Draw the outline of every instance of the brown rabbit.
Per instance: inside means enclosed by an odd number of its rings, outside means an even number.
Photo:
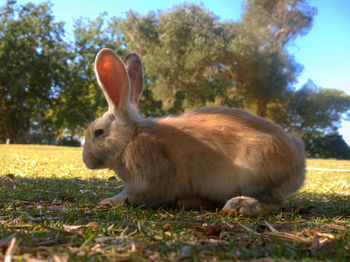
[[[185,208],[208,207],[223,207],[223,212],[238,214],[249,216],[263,214],[280,207],[288,196],[300,188],[305,178],[305,156],[302,142],[286,133],[278,126],[266,120],[239,109],[220,107],[204,108],[185,113],[179,116],[169,116],[162,118],[143,118],[139,115],[136,105],[142,93],[143,87],[143,68],[139,57],[133,53],[125,57],[123,63],[111,49],[102,49],[96,57],[95,70],[98,81],[108,102],[109,110],[100,118],[94,121],[87,129],[83,155],[83,160],[88,168],[109,168],[115,171],[126,186],[122,192],[114,197],[103,200],[100,204],[110,204],[117,205],[127,201],[137,205],[141,204],[154,205],[164,204],[171,205],[181,203]]]

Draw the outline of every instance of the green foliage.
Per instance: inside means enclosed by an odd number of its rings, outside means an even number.
[[[203,106],[208,102],[214,102],[217,96],[225,96],[226,89],[229,83],[218,77],[218,72],[223,66],[219,59],[225,47],[224,26],[209,12],[198,6],[190,4],[186,4],[179,6],[175,6],[169,12],[151,13],[143,17],[136,13],[130,11],[126,19],[122,21],[122,31],[125,35],[130,49],[140,54],[144,61],[147,75],[153,79],[155,83],[153,89],[155,98],[162,101],[164,109],[171,113],[179,113],[195,107]]]
[[[310,6],[306,0],[246,0],[243,16],[243,23],[246,23],[251,29],[250,31],[256,36],[259,43],[267,46],[284,47],[292,40],[298,36],[305,35],[312,27],[313,18],[317,12],[316,8]]]
[[[309,132],[333,132],[337,130],[342,116],[350,115],[350,96],[339,90],[331,89],[324,89],[318,88],[310,79],[302,88],[296,91],[289,93],[286,107],[286,118],[288,121],[288,126],[286,126],[289,130],[300,135]]]
[[[138,107],[141,113],[144,117],[148,117],[152,116],[154,117],[159,116],[163,116],[165,113],[162,108],[163,108],[163,104],[161,100],[156,100],[152,91],[155,87],[156,85],[154,81],[146,75],[144,76],[146,80],[144,84],[144,89],[138,105]]]
[[[203,106],[222,105],[233,107],[242,107],[255,111],[258,115],[270,118],[290,131],[299,135],[317,133],[330,133],[336,131],[343,116],[349,115],[350,97],[341,91],[318,88],[310,81],[301,89],[295,92],[292,86],[301,68],[285,48],[295,37],[303,35],[310,30],[316,10],[309,5],[306,0],[247,0],[241,22],[220,22],[218,18],[203,7],[192,4],[182,4],[165,11],[153,12],[142,16],[130,10],[126,18],[110,17],[104,14],[94,20],[78,19],[74,26],[74,38],[70,41],[65,40],[64,23],[54,23],[50,3],[35,5],[30,3],[23,6],[16,5],[16,1],[8,0],[1,9],[0,32],[0,142],[4,142],[8,136],[13,142],[59,144],[78,139],[83,135],[88,123],[103,113],[107,106],[94,74],[94,61],[96,54],[101,48],[109,47],[123,57],[130,51],[139,52],[144,63],[145,71],[145,87],[139,105],[142,116],[159,116],[169,113],[179,113]]]
[[[236,84],[239,93],[244,96],[246,107],[255,103],[256,113],[261,116],[266,117],[268,104],[278,101],[283,95],[287,89],[295,80],[301,68],[287,52],[284,47],[298,35],[304,34],[310,29],[315,10],[308,5],[305,0],[279,0],[267,1],[248,0],[246,2],[242,20],[236,28],[237,32],[237,37],[231,39],[231,43],[228,48],[230,52],[228,65],[230,65],[232,78]]]
[[[290,84],[294,82],[297,74],[300,70],[300,66],[296,64],[293,58],[280,49],[280,50],[273,48],[262,48],[261,46],[251,45],[247,41],[248,33],[241,32],[245,35],[245,39],[237,39],[233,41],[234,45],[231,66],[232,74],[238,93],[239,94],[244,97],[246,107],[256,106],[256,115],[267,117],[267,108],[268,104],[278,101],[283,96]]]
[[[63,23],[54,23],[50,4],[44,3],[37,6],[30,3],[20,7],[15,6],[15,1],[8,1],[0,10],[0,123],[2,132],[0,132],[0,140],[4,140],[8,137],[15,142],[25,142],[25,137],[35,122],[50,122],[46,116],[46,111],[50,106],[60,88],[66,84],[64,77],[67,71],[67,46],[62,39],[64,32],[63,27]]]
[[[79,140],[71,136],[69,137],[64,137],[63,139],[59,140],[57,144],[62,146],[79,147],[81,146],[81,144]]]
[[[333,133],[325,135],[318,133],[312,132],[314,133],[308,133],[304,134],[302,138],[303,138],[307,152],[309,157],[318,158],[327,158],[346,159],[350,159],[350,148],[344,140],[341,135],[337,133]]]
[[[103,14],[94,21],[81,19],[77,20],[74,26],[74,41],[71,45],[69,72],[66,76],[69,82],[69,86],[63,88],[57,97],[55,106],[53,108],[51,114],[55,124],[55,128],[60,138],[71,135],[83,135],[87,125],[94,119],[102,115],[107,108],[107,104],[101,91],[97,83],[94,71],[94,59],[99,50],[106,47],[116,50],[117,54],[122,56],[126,54],[126,50],[120,46],[123,46],[122,38],[116,27],[109,26],[111,22],[106,18],[106,14]]]
[[[295,79],[300,67],[283,47],[296,36],[304,33],[310,28],[315,10],[307,5],[305,1],[292,0],[286,1],[280,0],[273,3],[254,1],[247,1],[242,22],[234,23],[230,22],[220,23],[216,17],[201,7],[195,5],[187,4],[176,6],[167,12],[151,13],[143,17],[131,11],[122,23],[122,31],[126,38],[129,48],[141,54],[144,61],[147,74],[155,80],[155,85],[153,89],[155,96],[163,102],[164,109],[171,113],[178,113],[196,107],[214,104],[228,105],[237,107],[256,105],[258,115],[266,116],[268,103],[277,101]]]

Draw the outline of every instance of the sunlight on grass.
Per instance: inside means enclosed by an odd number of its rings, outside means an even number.
[[[99,178],[107,178],[114,175],[113,171],[105,170],[90,170],[86,168],[82,160],[82,148],[46,146],[34,145],[27,146],[23,145],[13,145],[9,146],[0,146],[0,153],[1,173],[14,174],[24,177],[30,178],[35,177],[53,177],[61,178],[84,177],[88,178],[92,177]]]
[[[310,167],[324,168],[335,169],[350,169],[350,161],[345,160],[327,159],[307,159],[307,166]]]
[[[217,211],[185,211],[181,209],[148,208],[125,205],[119,207],[107,208],[96,206],[101,199],[115,195],[123,189],[123,185],[111,170],[88,170],[82,160],[82,148],[29,145],[0,145],[0,260],[3,260],[13,238],[17,241],[13,252],[15,260],[38,259],[48,259],[54,261],[63,261],[68,258],[74,261],[99,261],[114,260],[133,261],[154,260],[161,261],[178,260],[207,261],[224,260],[228,261],[267,258],[274,260],[282,259],[310,261],[315,260],[334,260],[345,261],[350,259],[350,172],[341,172],[308,170],[304,187],[288,200],[284,208],[275,214],[254,218],[230,217]],[[350,169],[350,161],[308,159],[307,166],[337,169]]]
[[[307,192],[337,194],[346,196],[350,195],[350,172],[348,173],[331,172],[313,171],[312,172],[308,171],[307,176],[304,187],[299,192]]]

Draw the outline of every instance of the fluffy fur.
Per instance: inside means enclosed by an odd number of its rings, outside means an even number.
[[[278,126],[266,120],[239,109],[220,107],[203,108],[175,116],[153,119],[144,119],[139,116],[136,104],[142,92],[140,73],[143,78],[142,65],[137,55],[123,63],[110,49],[103,49],[97,56],[95,64],[96,73],[109,105],[109,111],[91,124],[87,130],[83,158],[88,168],[111,168],[124,182],[127,188],[116,196],[102,201],[101,204],[120,204],[127,201],[137,205],[141,204],[156,205],[162,204],[171,205],[179,203],[187,208],[206,207],[223,207],[223,212],[238,214],[249,216],[263,214],[280,207],[288,196],[300,188],[304,180],[305,159],[302,141],[289,135]],[[105,70],[115,78],[130,79],[127,84],[103,79],[99,73],[99,66],[104,64],[104,59],[113,61],[111,68]],[[111,87],[119,92],[114,99],[110,91]]]

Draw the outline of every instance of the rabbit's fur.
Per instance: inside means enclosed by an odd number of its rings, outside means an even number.
[[[224,212],[249,216],[266,213],[281,206],[288,195],[299,189],[304,181],[305,165],[304,149],[301,140],[293,137],[271,122],[242,110],[222,107],[214,107],[204,108],[185,113],[179,116],[170,116],[162,118],[141,118],[135,106],[142,92],[143,82],[143,71],[141,62],[137,54],[130,54],[124,60],[124,64],[110,49],[102,49],[96,57],[95,69],[100,86],[104,92],[109,105],[109,111],[91,124],[87,130],[83,156],[84,161],[89,168],[111,168],[124,182],[127,188],[116,196],[102,201],[101,204],[120,204],[126,201],[136,204],[159,205],[159,204],[172,205],[179,203],[187,208],[206,207],[223,207]]]

